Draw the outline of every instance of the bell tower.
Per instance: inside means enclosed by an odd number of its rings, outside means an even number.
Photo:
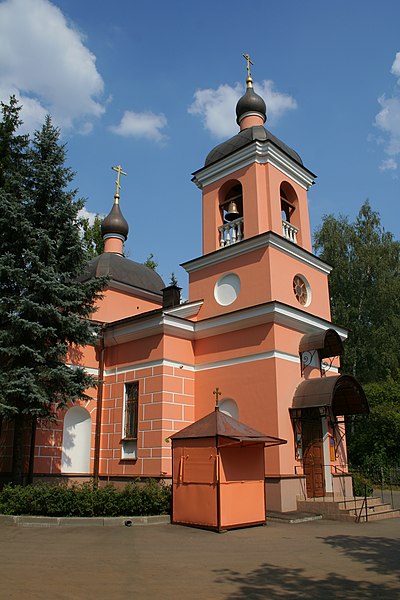
[[[336,484],[332,465],[344,460],[346,454],[342,435],[333,430],[339,414],[349,414],[348,410],[363,411],[362,393],[355,393],[354,407],[331,409],[337,394],[344,400],[343,390],[347,380],[338,374],[337,350],[348,333],[331,323],[328,278],[331,268],[312,253],[307,194],[316,177],[305,167],[299,155],[265,128],[267,109],[265,102],[254,90],[249,56],[244,54],[247,64],[246,90],[236,105],[237,134],[213,149],[206,158],[204,166],[193,174],[193,180],[202,191],[202,255],[183,264],[189,275],[189,304],[199,307],[194,319],[195,391],[195,418],[199,419],[211,411],[212,391],[217,383],[223,394],[221,402],[238,420],[287,441],[285,445],[272,449],[266,458],[267,506],[272,510],[287,511],[296,509],[296,497],[301,494],[305,484],[312,495],[332,494]],[[314,433],[302,428],[302,421],[315,406],[318,446],[313,447]],[[307,459],[311,450],[319,454],[317,470]],[[327,341],[335,338],[334,350]],[[335,445],[334,452],[329,445],[332,439]]]
[[[330,269],[310,253],[312,249],[308,208],[307,191],[314,182],[316,176],[305,167],[298,153],[281,141],[264,127],[267,117],[266,103],[254,90],[250,67],[253,63],[248,55],[243,55],[247,62],[246,91],[236,105],[236,121],[240,129],[237,135],[214,148],[206,158],[204,166],[193,174],[193,180],[202,192],[202,257],[183,265],[189,272],[189,299],[205,298],[202,313],[208,316],[221,313],[218,290],[209,288],[213,275],[234,272],[235,288],[229,289],[234,302],[222,304],[224,310],[243,308],[250,305],[277,300],[317,314],[325,319],[330,317],[327,277]],[[318,302],[314,303],[316,289],[318,292]]]

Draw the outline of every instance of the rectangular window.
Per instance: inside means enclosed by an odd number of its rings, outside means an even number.
[[[137,444],[138,422],[138,411],[139,383],[137,382],[125,383],[124,411],[123,418],[123,429],[122,433],[123,437],[122,442],[122,459],[131,460],[136,460],[137,456]]]
[[[139,384],[138,382],[125,383],[125,400],[124,423],[123,439],[137,440],[138,420],[138,406]]]

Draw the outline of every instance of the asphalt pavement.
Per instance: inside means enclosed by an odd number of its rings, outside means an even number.
[[[170,524],[152,524],[129,527],[98,527],[88,526],[72,527],[19,527],[9,522],[0,522],[0,600],[47,600],[136,599],[277,600],[297,599],[396,600],[400,598],[400,518],[385,521],[360,524],[321,520],[295,524],[271,522],[266,526],[235,530],[222,534]]]

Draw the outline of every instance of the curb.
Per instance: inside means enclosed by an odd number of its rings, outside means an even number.
[[[267,522],[275,522],[295,524],[318,520],[320,520],[324,517],[321,514],[305,513],[295,511],[285,513],[267,512]]]
[[[85,527],[89,526],[106,527],[125,526],[129,527],[134,526],[153,525],[170,523],[170,515],[140,516],[100,517],[58,517],[28,516],[22,515],[18,516],[8,515],[0,515],[0,523],[4,523],[21,527]]]

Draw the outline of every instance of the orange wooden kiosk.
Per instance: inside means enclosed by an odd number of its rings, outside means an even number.
[[[211,529],[221,532],[233,528],[266,524],[266,514],[264,448],[270,446],[285,444],[286,440],[266,435],[221,412],[217,406],[213,412],[171,436],[173,464],[172,471],[173,482],[172,487],[173,498],[172,523]]]

